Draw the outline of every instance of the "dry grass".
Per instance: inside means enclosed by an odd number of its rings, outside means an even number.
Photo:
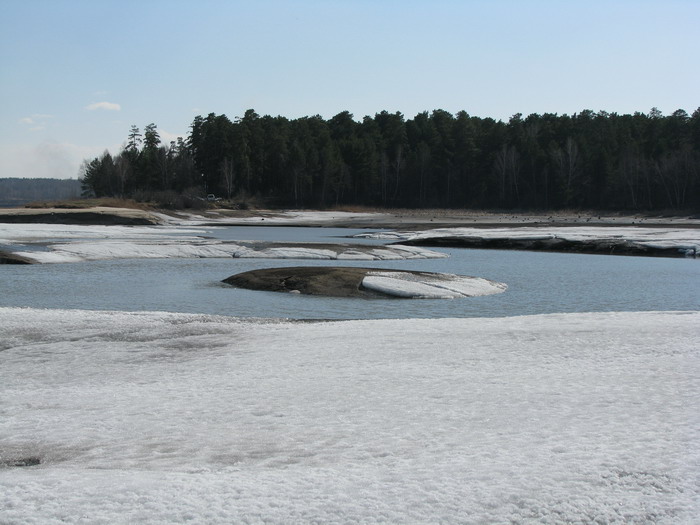
[[[130,209],[149,210],[153,208],[149,203],[138,202],[132,199],[110,198],[92,198],[90,199],[83,199],[52,201],[38,201],[29,203],[24,206],[26,208],[33,208],[38,209],[47,208],[70,209],[81,209],[97,207],[125,208]]]

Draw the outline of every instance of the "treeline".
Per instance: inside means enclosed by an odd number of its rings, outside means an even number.
[[[357,122],[349,112],[342,112],[328,120],[315,116],[296,119],[258,115],[252,109],[233,121],[223,115],[196,116],[187,138],[162,145],[154,123],[147,125],[143,134],[133,125],[124,149],[114,156],[108,152],[83,164],[81,178],[85,192],[100,196],[132,196],[167,191],[179,194],[212,193],[228,199],[260,198],[265,204],[293,207],[320,207],[351,204],[391,207],[418,207],[528,209],[552,209],[573,208],[642,210],[663,209],[700,209],[700,107],[690,117],[683,109],[665,117],[655,108],[648,113],[619,114],[586,110],[571,116],[551,114],[515,115],[507,122],[439,110],[423,112],[408,120],[400,113],[382,112]]]
[[[6,207],[13,206],[20,206],[30,202],[46,200],[61,200],[78,198],[81,193],[81,183],[75,179],[18,178],[0,178],[0,206]]]

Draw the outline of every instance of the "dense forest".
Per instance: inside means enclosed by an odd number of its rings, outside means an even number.
[[[18,178],[0,178],[0,207],[11,206],[19,206],[33,201],[74,199],[80,196],[81,192],[81,185],[79,181],[75,179]]]
[[[209,194],[241,202],[254,198],[268,205],[292,207],[324,207],[340,205],[512,209],[553,209],[576,208],[619,210],[700,209],[700,107],[690,116],[682,109],[664,117],[655,107],[649,113],[619,114],[586,110],[571,116],[552,114],[515,115],[507,122],[439,110],[423,112],[408,120],[400,113],[382,112],[357,122],[349,112],[342,112],[326,121],[320,115],[295,119],[259,115],[252,109],[233,121],[223,115],[196,116],[187,137],[162,145],[155,123],[146,126],[143,133],[133,125],[123,149],[114,156],[108,152],[83,164],[80,176],[85,194],[100,196],[122,196],[169,201]]]

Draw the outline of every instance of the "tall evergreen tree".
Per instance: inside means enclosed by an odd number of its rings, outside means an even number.
[[[700,108],[691,114],[679,109],[666,117],[654,108],[647,114],[622,115],[585,110],[571,116],[551,114],[514,115],[508,122],[471,116],[462,110],[455,115],[439,109],[407,119],[400,113],[382,112],[357,120],[346,110],[326,120],[317,115],[295,119],[259,115],[251,108],[233,122],[224,115],[195,116],[188,137],[163,146],[155,124],[146,125],[143,136],[136,125],[131,127],[124,149],[112,157],[109,153],[83,163],[82,178],[86,192],[97,195],[138,195],[145,199],[157,190],[224,195],[228,198],[257,197],[280,206],[322,206],[346,204],[530,209],[555,208],[664,209],[700,209]]]

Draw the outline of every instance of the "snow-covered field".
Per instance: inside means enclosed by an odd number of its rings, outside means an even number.
[[[479,319],[419,319],[309,323],[243,319],[192,314],[109,312],[0,308],[0,521],[1,525],[80,523],[697,523],[700,507],[700,312],[587,313]],[[131,257],[221,257],[367,259],[443,257],[424,248],[368,245],[357,249],[241,243],[207,238],[203,218],[188,217],[157,227],[0,224],[0,246],[43,263]],[[391,241],[442,236],[591,239],[612,238],[700,253],[700,230],[689,228],[579,228],[461,228],[382,234]],[[365,276],[365,286],[397,294],[467,295],[499,284],[481,280],[429,283],[383,274]],[[348,220],[359,215],[291,213],[248,218],[252,224]]]
[[[0,308],[0,524],[114,523],[696,523],[700,512],[700,312],[566,314],[488,319],[385,320],[314,323],[269,322],[184,314],[72,311]],[[33,458],[42,462],[34,466],[12,466]]]

